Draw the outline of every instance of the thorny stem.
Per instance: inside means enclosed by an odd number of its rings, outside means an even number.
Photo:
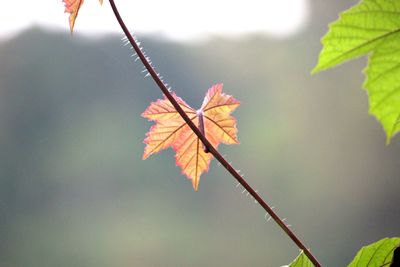
[[[321,265],[318,261],[293,232],[284,222],[262,198],[245,180],[224,158],[211,144],[205,137],[204,135],[190,119],[171,94],[168,89],[154,69],[129,31],[121,17],[115,4],[114,0],[109,0],[110,3],[115,16],[119,23],[124,33],[148,72],[161,90],[184,120],[201,141],[208,150],[220,163],[254,198],[259,204],[292,240],[307,256],[316,267],[321,267]]]

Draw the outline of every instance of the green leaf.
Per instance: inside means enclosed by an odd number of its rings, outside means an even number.
[[[384,239],[364,247],[359,251],[353,260],[347,267],[358,267],[356,266],[370,267],[389,266],[392,260],[394,251],[400,244],[400,238],[384,238]]]
[[[339,19],[330,25],[328,33],[322,39],[323,48],[320,54],[317,66],[313,69],[312,74],[335,66],[348,60],[364,55],[369,54],[369,61],[367,69],[365,71],[367,78],[364,86],[368,92],[370,104],[369,112],[375,116],[382,124],[387,136],[387,143],[389,143],[392,137],[400,131],[400,18],[400,0],[362,0],[359,4],[340,14]]]
[[[397,38],[390,38],[380,45],[379,49],[376,49],[369,59],[369,64],[365,72],[367,76],[364,86],[368,91],[369,97],[369,112],[374,115],[382,124],[387,135],[387,143],[389,143],[391,138],[400,131],[400,57],[400,36]]]
[[[305,252],[301,251],[297,258],[288,266],[286,267],[314,267],[314,265],[312,263],[304,253]]]

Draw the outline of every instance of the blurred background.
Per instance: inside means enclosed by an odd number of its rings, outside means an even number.
[[[168,150],[142,161],[143,139],[151,124],[139,116],[149,103],[163,96],[152,80],[144,77],[142,65],[129,56],[133,53],[121,40],[122,35],[107,3],[102,8],[93,0],[79,14],[74,35],[70,36],[61,1],[42,5],[57,5],[57,16],[49,13],[49,23],[36,13],[38,20],[30,18],[13,26],[12,16],[19,17],[18,7],[2,16],[0,44],[0,266],[97,266],[280,266],[291,262],[299,251],[273,221],[267,222],[264,211],[248,197],[225,170],[213,160],[209,173],[203,174],[198,192],[193,192],[192,186],[175,165],[172,151]],[[266,12],[264,18],[256,0],[235,8],[244,14],[239,21],[252,20],[241,29],[233,25],[230,32],[224,22],[234,23],[228,4],[222,9],[190,18],[198,10],[190,5],[165,7],[187,15],[162,29],[164,21],[157,20],[152,29],[141,28],[140,24],[152,21],[152,9],[145,10],[147,17],[120,4],[133,29],[139,23],[138,36],[157,69],[177,94],[195,108],[199,107],[208,88],[218,82],[224,82],[224,91],[235,96],[242,104],[234,113],[238,120],[240,146],[220,146],[220,150],[243,173],[248,180],[288,223],[325,266],[346,266],[361,246],[388,236],[398,236],[400,221],[399,137],[386,147],[383,129],[368,113],[367,93],[362,89],[364,58],[314,76],[309,75],[321,50],[320,39],[339,12],[350,7],[355,1],[288,1],[281,7],[265,4]],[[98,25],[89,20],[98,16],[96,12],[105,12],[110,30],[94,30]],[[215,19],[215,32],[211,24],[202,28],[201,18],[208,21]],[[275,14],[276,20],[269,20],[270,14]],[[282,26],[286,19],[289,26]]]

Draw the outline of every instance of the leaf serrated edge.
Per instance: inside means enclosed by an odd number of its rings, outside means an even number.
[[[339,59],[345,57],[345,55],[355,51],[356,50],[380,41],[391,36],[392,34],[396,34],[400,32],[400,28],[387,32],[358,46],[351,49],[331,60],[321,65],[320,62],[321,56],[325,47],[325,42],[328,36],[331,32],[333,27],[335,27],[341,20],[345,16],[359,13],[361,12],[357,12],[351,11],[355,8],[360,5],[362,1],[352,6],[339,14],[338,18],[334,21],[328,24],[328,31],[320,40],[322,47],[318,57],[318,61],[315,67],[311,70],[311,75],[313,75],[320,72],[340,65],[350,60],[358,58],[364,56],[370,52],[373,48],[369,51],[361,55],[356,56],[346,59]],[[383,13],[386,11],[382,10],[378,11]],[[335,61],[336,63],[331,64]],[[372,11],[367,11],[370,12]]]

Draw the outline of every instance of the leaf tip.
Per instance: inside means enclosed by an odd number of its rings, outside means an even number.
[[[317,64],[311,71],[310,74],[313,75],[317,74],[318,73],[321,71],[319,67],[318,66]]]
[[[397,128],[400,124],[400,114],[398,115],[396,120],[391,128],[390,133],[388,130],[387,132],[386,145],[389,145],[391,141],[392,137],[393,139],[394,137],[398,132],[398,129]]]
[[[319,59],[317,63],[311,71],[311,75],[314,75],[323,71],[329,69],[329,65],[328,67],[327,65],[322,63],[320,59]]]
[[[74,22],[71,23],[71,21],[69,25],[70,27],[70,35],[73,36],[74,24]]]
[[[386,140],[386,144],[385,142],[386,146],[389,146],[390,145],[392,136],[388,135],[387,134]]]
[[[145,151],[142,156],[142,160],[146,160],[149,156]]]
[[[192,184],[195,192],[199,191],[198,190],[199,182],[199,178],[195,178],[197,179],[192,179]]]

